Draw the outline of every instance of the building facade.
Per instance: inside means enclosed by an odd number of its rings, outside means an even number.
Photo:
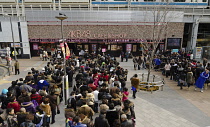
[[[160,40],[159,50],[163,50],[170,48],[168,39],[175,40],[179,40],[180,45],[179,48],[186,48],[186,50],[194,50],[196,46],[209,46],[208,39],[210,33],[208,27],[210,19],[209,17],[210,13],[208,9],[208,1],[196,1],[198,2],[186,1],[179,2],[173,1],[168,2],[160,1],[139,1],[135,0],[127,1],[102,1],[98,0],[94,1],[80,0],[75,1],[69,0],[22,0],[18,1],[14,0],[0,0],[0,7],[2,8],[0,40],[0,46],[2,50],[9,46],[12,52],[14,42],[18,52],[18,58],[28,58],[38,55],[38,48],[41,46],[51,54],[57,46],[61,37],[61,27],[60,22],[54,17],[61,13],[67,14],[68,18],[63,22],[64,26],[64,36],[72,52],[76,54],[82,49],[87,50],[90,52],[105,52],[115,56],[119,56],[121,50],[125,51],[129,51],[138,56],[142,49],[142,43],[156,40]],[[10,22],[9,18],[4,15],[9,13],[12,17]],[[13,36],[11,31],[11,30],[13,30]]]

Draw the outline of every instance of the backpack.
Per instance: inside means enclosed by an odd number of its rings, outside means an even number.
[[[35,124],[39,124],[41,121],[42,117],[40,117],[35,114],[34,117],[33,123]]]

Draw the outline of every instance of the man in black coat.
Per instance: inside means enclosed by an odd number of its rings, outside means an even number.
[[[107,119],[105,118],[106,116],[106,110],[101,110],[99,117],[96,117],[95,120],[94,126],[97,127],[110,127],[110,126]]]
[[[72,87],[73,75],[73,70],[69,67],[67,67],[67,72],[68,78],[69,86]]]

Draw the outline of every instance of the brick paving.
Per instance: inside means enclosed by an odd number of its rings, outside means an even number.
[[[163,91],[158,90],[151,94],[151,92],[141,91],[137,92],[137,96],[136,100],[132,99],[132,95],[131,90],[129,96],[130,100],[134,102],[135,106],[136,118],[136,126],[139,127],[205,127],[210,125],[210,119],[209,121],[210,113],[210,92],[209,94],[210,88],[206,90],[202,93],[198,91],[194,91],[192,86],[188,92],[186,89],[180,90],[176,82],[170,80],[165,78],[166,84],[164,87]],[[8,88],[12,80],[15,80],[21,77],[25,77],[25,76],[32,66],[33,67],[40,70],[46,65],[47,61],[40,61],[38,57],[30,59],[19,59],[20,65],[20,71],[21,71],[20,75],[13,75],[5,77],[3,80],[0,80],[0,92],[4,88]],[[127,86],[130,90],[130,77],[137,73],[147,73],[147,70],[133,70],[133,64],[131,59],[127,62],[120,62],[121,66],[129,71],[128,76]],[[51,127],[65,126],[64,109],[64,105],[62,102],[60,106],[61,108],[61,114],[56,115],[56,120],[55,124],[51,125]],[[162,76],[160,72],[151,72],[157,75]],[[94,115],[98,117],[98,114]]]

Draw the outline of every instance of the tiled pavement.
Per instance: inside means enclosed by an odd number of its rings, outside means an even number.
[[[188,92],[186,89],[180,90],[175,82],[165,78],[166,84],[163,91],[156,91],[151,94],[150,92],[141,91],[137,92],[137,96],[136,100],[132,99],[132,94],[130,94],[130,99],[134,102],[135,106],[136,118],[136,126],[139,127],[205,127],[210,125],[210,118],[209,120],[210,114],[210,89],[206,90],[202,93],[195,91],[192,87]],[[40,61],[39,58],[34,58],[30,59],[25,59],[27,60],[20,59],[21,73],[20,75],[13,75],[6,77],[2,80],[0,80],[0,92],[3,88],[7,88],[10,84],[12,80],[15,80],[21,77],[25,77],[25,76],[32,66],[33,67],[40,70],[46,65],[47,61]],[[121,62],[120,65],[125,68],[127,68],[129,72],[128,74],[128,80],[135,73],[146,73],[146,70],[133,70],[133,64],[131,59],[127,62]],[[56,116],[56,123],[50,126],[55,127],[62,126],[62,127],[66,124],[64,123],[65,119],[63,113],[64,105],[63,103],[60,105],[61,109],[61,114]],[[152,74],[156,74],[161,76],[161,72],[152,72]],[[127,82],[127,86],[130,90],[130,81],[129,80]]]

